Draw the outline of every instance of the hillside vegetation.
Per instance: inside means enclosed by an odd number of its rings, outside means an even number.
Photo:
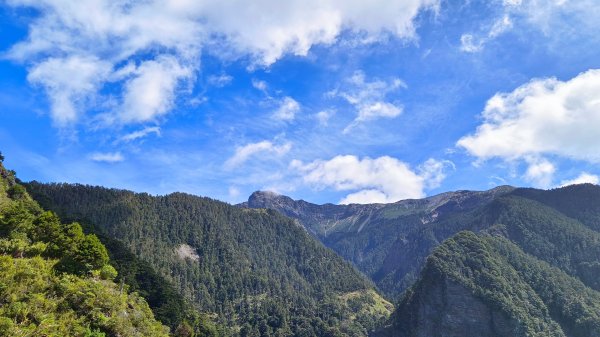
[[[39,202],[66,218],[78,220],[90,226],[94,232],[120,242],[136,256],[146,262],[160,274],[175,285],[179,293],[189,300],[201,311],[210,312],[221,325],[231,328],[225,334],[251,336],[365,336],[387,319],[392,308],[374,289],[373,285],[349,264],[313,238],[294,221],[274,211],[242,209],[214,200],[178,193],[158,197],[126,191],[79,185],[59,184],[40,184],[35,182],[26,185],[28,189]]]
[[[135,293],[129,293],[126,288],[113,282],[118,273],[110,264],[108,252],[95,235],[86,235],[78,223],[64,224],[53,212],[45,212],[31,198],[23,187],[16,182],[14,172],[6,170],[0,160],[0,336],[84,336],[88,337],[115,336],[168,336],[169,329],[154,319],[153,313],[144,299]]]
[[[559,336],[582,337],[598,336],[600,331],[600,235],[595,224],[599,216],[600,186],[581,185],[546,191],[520,189],[499,198],[473,213],[471,217],[453,227],[429,229],[434,236],[454,231],[459,231],[434,250],[428,259],[417,281],[403,296],[387,333],[396,336],[477,336],[486,335],[509,336]],[[459,314],[456,308],[472,308]]]

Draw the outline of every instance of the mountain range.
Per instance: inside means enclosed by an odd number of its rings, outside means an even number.
[[[80,278],[82,282],[93,282],[102,276],[92,268],[114,268],[102,281],[108,292],[124,288],[149,316],[129,329],[152,329],[158,334],[170,331],[171,336],[441,336],[558,336],[589,337],[600,336],[600,187],[589,183],[548,190],[502,186],[486,191],[456,191],[425,198],[386,204],[318,205],[270,192],[254,192],[245,203],[235,205],[182,193],[157,196],[116,189],[75,184],[22,183],[4,167],[0,203],[2,214],[1,263],[23,263],[22,269],[37,268],[54,277]],[[26,323],[39,329],[43,319],[19,316],[13,301],[32,305],[31,299],[9,297],[7,288],[30,292],[17,272],[6,267],[0,273],[0,331],[21,331]],[[52,240],[41,241],[37,227],[47,223],[74,223],[78,225],[55,225],[76,236],[75,243],[93,236],[97,242],[85,251],[105,250],[106,256],[97,267],[76,264],[100,253],[81,254],[83,248],[48,250]],[[93,317],[83,316],[67,335],[76,335],[75,329],[87,329],[90,335],[125,336],[137,333],[121,333]],[[11,215],[13,205],[34,205],[22,210],[27,217]],[[49,304],[57,300],[56,295],[44,290],[40,294]],[[52,311],[56,321],[68,319],[64,311]],[[95,312],[94,301],[85,309]],[[23,237],[24,249],[15,243]]]
[[[308,231],[368,275],[388,297],[398,303],[390,325],[380,332],[387,336],[598,336],[600,324],[600,194],[600,186],[583,184],[551,190],[541,190],[503,186],[484,192],[462,191],[446,193],[419,200],[406,200],[391,204],[359,205],[316,205],[268,192],[256,192],[241,207],[272,208],[299,220]]]

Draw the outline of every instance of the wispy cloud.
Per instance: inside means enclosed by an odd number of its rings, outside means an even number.
[[[297,101],[290,97],[285,97],[279,101],[279,107],[275,111],[272,116],[276,120],[289,122],[294,120],[296,115],[300,110],[300,105]]]
[[[247,161],[252,157],[257,155],[260,153],[264,153],[273,156],[282,156],[291,150],[292,144],[288,142],[278,145],[268,140],[264,140],[256,143],[250,143],[236,148],[234,155],[227,160],[224,165],[226,169],[232,169],[239,166]]]
[[[470,33],[462,35],[460,40],[461,44],[460,48],[462,51],[472,53],[481,51],[487,43],[491,41],[507,31],[513,27],[513,21],[507,13],[500,18],[495,21],[485,34],[480,34],[478,35]]]
[[[98,152],[96,153],[91,154],[89,158],[93,161],[97,162],[114,163],[121,162],[125,160],[124,156],[119,152],[115,152],[103,153]]]
[[[320,125],[325,126],[327,126],[329,119],[335,115],[336,111],[332,109],[327,109],[318,112],[313,116],[316,118]]]
[[[357,116],[352,123],[344,129],[344,133],[350,132],[352,128],[361,123],[381,118],[394,118],[398,116],[402,113],[403,109],[402,105],[392,102],[387,101],[387,95],[392,92],[400,88],[407,88],[406,84],[398,78],[393,78],[388,81],[376,79],[372,81],[367,81],[365,75],[362,71],[357,71],[349,78],[345,79],[345,86],[340,89],[336,89],[326,94],[330,97],[341,97],[356,109]]]
[[[124,142],[128,142],[143,138],[149,135],[150,134],[154,134],[158,136],[162,135],[161,134],[160,131],[160,127],[156,126],[152,126],[154,127],[147,127],[143,129],[127,134],[120,138],[120,141]]]
[[[110,63],[93,56],[72,55],[62,58],[51,57],[41,61],[33,66],[30,70],[27,78],[30,83],[44,87],[50,97],[51,114],[56,126],[63,127],[77,121],[83,108],[96,96],[97,92],[109,75],[112,67]]]
[[[213,75],[209,76],[207,80],[210,85],[220,88],[228,85],[232,82],[233,78],[232,76],[225,74],[221,74],[219,75]]]

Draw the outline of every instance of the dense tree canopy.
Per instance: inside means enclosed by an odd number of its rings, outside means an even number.
[[[23,187],[17,184],[13,173],[5,169],[0,162],[0,336],[83,336],[90,337],[113,336],[168,336],[169,329],[154,319],[153,314],[144,299],[135,293],[127,292],[112,281],[118,275],[110,263],[107,250],[94,234],[85,234],[78,223],[64,224],[53,212],[44,212],[29,196]]]
[[[29,183],[27,188],[44,206],[57,212],[63,217],[89,224],[92,230],[100,236],[120,241],[140,259],[146,262],[162,276],[177,287],[179,293],[191,301],[200,311],[211,313],[221,325],[230,328],[222,333],[246,336],[333,336],[341,335],[364,336],[387,318],[392,307],[373,290],[373,285],[350,265],[309,235],[295,222],[274,211],[241,209],[221,202],[180,193],[156,197],[126,191],[79,185]],[[188,329],[184,323],[177,331],[184,335]]]

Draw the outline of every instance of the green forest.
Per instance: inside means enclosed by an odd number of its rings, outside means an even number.
[[[39,184],[34,182],[26,186],[41,204],[66,218],[82,222],[101,238],[117,240],[137,258],[150,266],[170,283],[200,312],[207,313],[221,328],[220,334],[247,336],[365,336],[384,322],[392,311],[392,306],[378,294],[371,282],[352,266],[312,237],[296,222],[274,211],[243,209],[215,200],[179,193],[156,197],[119,190],[79,185],[57,184]],[[177,322],[176,316],[167,319]]]
[[[456,192],[431,200],[411,201],[411,208],[393,204],[370,208],[366,214],[360,207],[342,209],[350,218],[331,236],[316,235],[301,219],[326,219],[333,214],[331,204],[323,215],[318,207],[302,204],[305,213],[291,219],[272,209],[240,207],[207,198],[180,193],[161,196],[76,184],[21,183],[12,171],[0,167],[0,336],[172,336],[177,337],[224,336],[370,336],[374,337],[453,336],[537,336],[593,337],[600,333],[600,186],[580,185],[551,190],[502,188],[501,192]],[[363,264],[348,262],[327,247],[328,243],[343,256],[356,256],[361,251],[379,266],[363,275],[356,267],[369,271]],[[430,214],[438,214],[429,221],[422,221]],[[383,297],[375,284],[383,286]]]
[[[94,234],[85,234],[78,223],[62,223],[55,213],[44,210],[29,196],[24,187],[16,182],[14,172],[6,170],[0,161],[0,336],[84,336],[88,337],[115,336],[169,336],[169,328],[157,321],[145,300],[136,293],[113,281],[118,273],[112,265],[106,248]]]

